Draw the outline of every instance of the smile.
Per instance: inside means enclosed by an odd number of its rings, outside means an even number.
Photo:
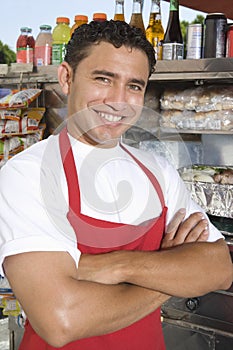
[[[116,116],[114,115],[101,112],[98,112],[99,116],[110,122],[117,122],[122,121],[120,120],[124,117],[120,116]]]

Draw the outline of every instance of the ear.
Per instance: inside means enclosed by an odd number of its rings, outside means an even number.
[[[69,94],[71,82],[72,82],[72,70],[70,66],[67,62],[62,62],[58,68],[58,77],[59,83],[61,87],[64,94],[67,95]]]

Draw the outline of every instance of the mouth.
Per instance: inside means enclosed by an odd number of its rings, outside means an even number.
[[[115,123],[119,122],[123,119],[125,118],[122,116],[118,116],[111,114],[103,112],[97,112],[97,113],[101,118],[106,120],[107,122],[111,122]]]

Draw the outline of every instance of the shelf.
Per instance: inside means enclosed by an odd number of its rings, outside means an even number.
[[[233,58],[213,58],[215,59],[210,59],[186,60],[176,60],[170,61],[166,60],[158,61],[157,60],[155,73],[150,77],[150,81],[202,81],[209,80],[207,81],[216,80],[229,80],[233,79]]]
[[[160,127],[160,132],[164,134],[168,133],[169,134],[203,134],[220,135],[233,135],[233,130],[229,131],[219,130],[188,130],[184,129],[166,128]]]

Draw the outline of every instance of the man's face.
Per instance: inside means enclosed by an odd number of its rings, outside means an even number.
[[[144,96],[149,73],[148,63],[148,59],[145,53],[136,49],[132,50],[124,46],[117,48],[110,44],[102,41],[100,44],[93,46],[88,57],[81,61],[76,70],[75,75],[70,83],[68,98],[68,129],[71,135],[83,142],[104,147],[110,147],[114,146],[121,135],[131,126],[136,122],[139,117],[144,101]]]

